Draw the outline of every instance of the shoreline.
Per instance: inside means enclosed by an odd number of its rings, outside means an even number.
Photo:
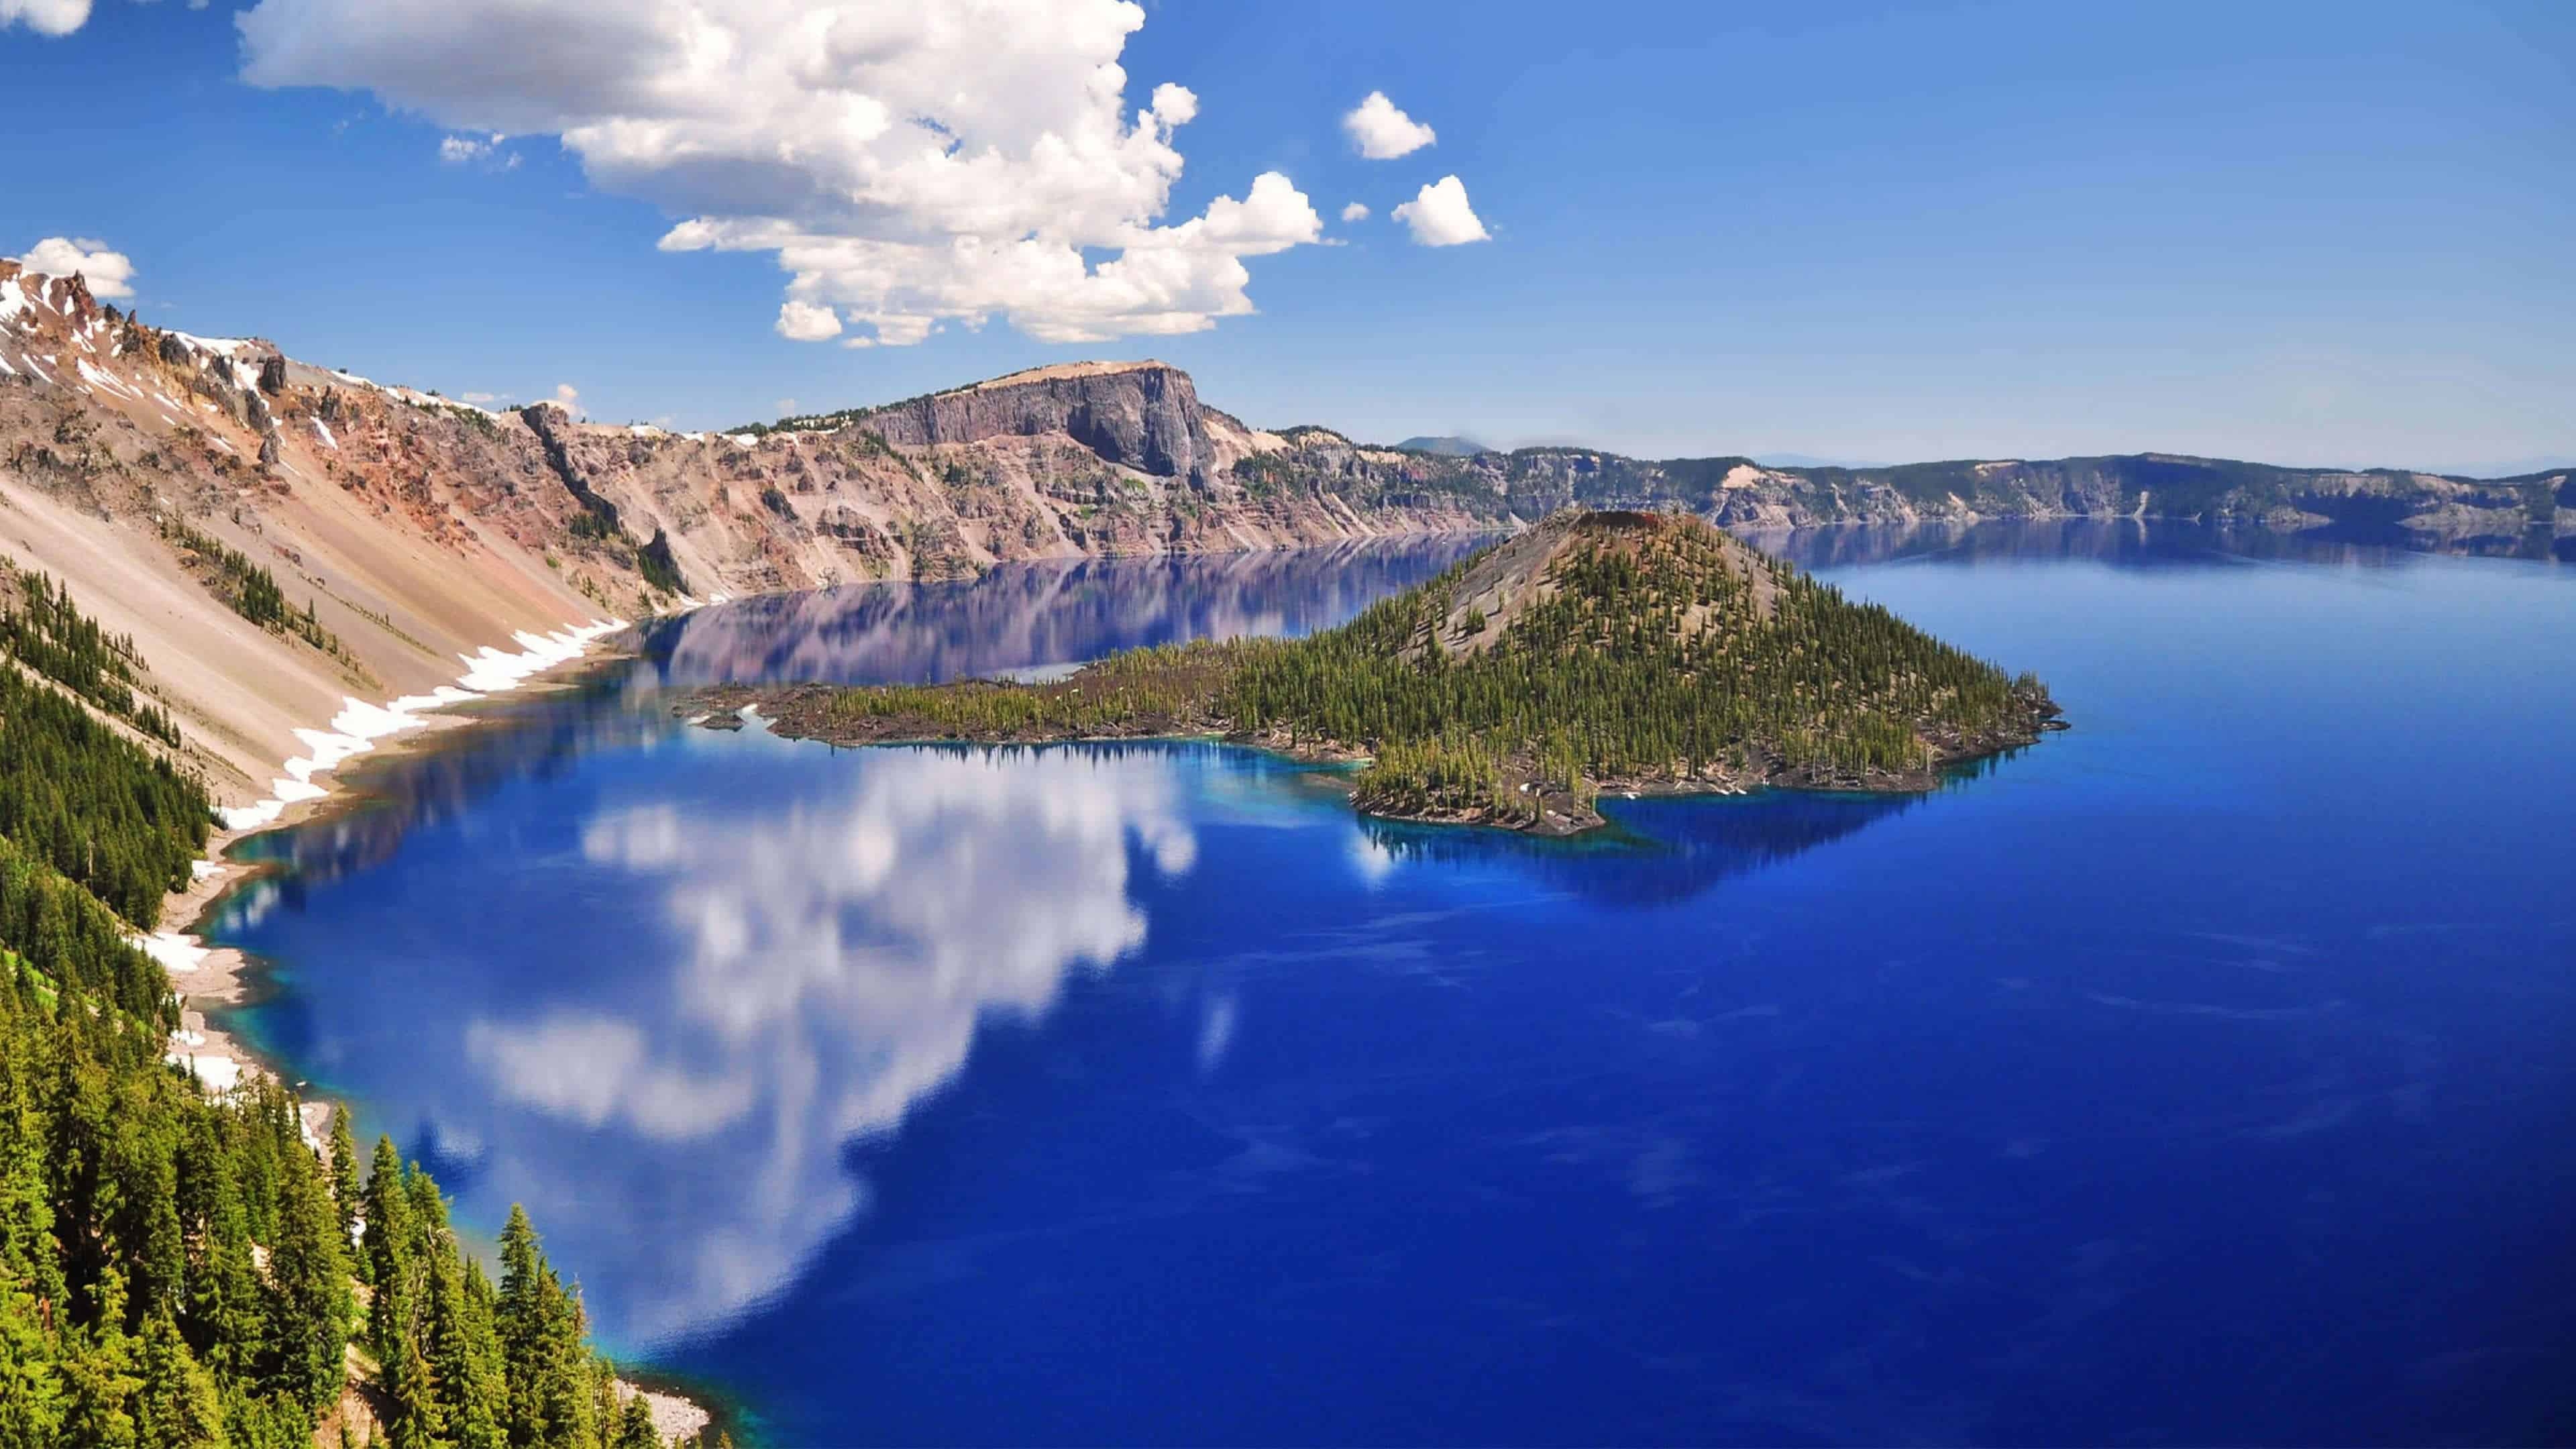
[[[696,728],[731,732],[755,715],[778,738],[849,748],[924,746],[981,747],[1140,744],[1158,741],[1212,743],[1252,750],[1304,767],[1344,767],[1370,764],[1371,752],[1335,741],[1296,741],[1277,731],[1247,732],[1225,728],[1225,720],[1164,718],[1125,732],[1034,729],[980,733],[920,733],[906,717],[875,717],[859,722],[835,722],[816,715],[844,686],[798,683],[772,686],[717,684],[676,691],[669,712]],[[1535,780],[1520,786],[1535,808],[1527,821],[1501,820],[1486,808],[1405,810],[1381,808],[1361,798],[1365,789],[1355,778],[1346,794],[1358,816],[1397,823],[1496,830],[1542,838],[1572,838],[1611,827],[1592,802],[1605,797],[1728,797],[1778,789],[1833,794],[1920,795],[1940,789],[1960,770],[2035,745],[2048,734],[2070,728],[2052,702],[2017,728],[1953,742],[1925,769],[1841,774],[1815,767],[1772,766],[1759,772],[1716,769],[1697,775],[1594,780],[1586,798]]]
[[[563,665],[589,657],[594,642],[633,625],[623,620],[596,620],[541,636],[522,631],[515,637],[529,647],[514,655],[486,645],[476,656],[461,656],[467,666],[454,685],[372,706],[350,696],[327,730],[297,729],[311,753],[284,761],[272,796],[247,805],[214,807],[222,826],[212,833],[188,885],[163,897],[160,927],[131,939],[161,965],[181,1008],[181,1025],[164,1060],[193,1074],[210,1090],[224,1092],[251,1075],[282,1075],[232,1034],[209,1023],[197,1001],[229,1006],[243,999],[245,959],[237,949],[207,945],[200,930],[214,905],[258,874],[258,867],[231,859],[227,852],[245,840],[325,814],[348,799],[340,770],[361,756],[410,750],[477,720],[460,707],[531,688],[562,688],[562,683],[544,678]],[[322,1138],[313,1121],[317,1105],[327,1128],[328,1102],[305,1103],[307,1141],[319,1150]],[[332,777],[329,786],[313,783],[321,774]]]
[[[362,755],[397,756],[431,747],[452,733],[485,720],[465,707],[503,696],[556,692],[575,687],[582,671],[558,672],[571,663],[605,664],[626,654],[593,654],[595,642],[635,626],[626,620],[595,620],[542,635],[521,631],[514,638],[526,647],[514,655],[488,645],[472,657],[455,684],[374,706],[349,697],[327,730],[296,729],[311,753],[283,762],[271,796],[246,806],[216,806],[219,821],[185,888],[164,894],[159,927],[130,939],[160,966],[181,1013],[163,1060],[195,1077],[206,1090],[220,1095],[255,1077],[285,1082],[297,1092],[298,1127],[309,1149],[325,1158],[334,1100],[286,1080],[280,1064],[251,1049],[236,1033],[212,1023],[208,1013],[242,1005],[249,991],[249,958],[239,948],[207,945],[202,930],[221,901],[264,875],[265,865],[231,859],[229,850],[244,841],[351,806],[361,798],[340,771]],[[697,1437],[718,1422],[717,1413],[701,1400],[622,1374],[615,1380],[619,1399],[642,1396],[665,1443]],[[683,598],[682,614],[725,599],[721,594],[707,601]],[[317,774],[332,777],[328,786],[313,783]]]

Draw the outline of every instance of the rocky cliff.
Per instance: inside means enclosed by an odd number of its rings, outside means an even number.
[[[594,619],[644,617],[693,595],[744,594],[882,579],[973,576],[1000,560],[1248,549],[1484,526],[1501,520],[1499,499],[1410,489],[1403,460],[1318,456],[1288,488],[1234,477],[1238,462],[1288,446],[1200,403],[1187,375],[1153,363],[1058,366],[831,420],[718,434],[588,424],[549,404],[501,413],[299,362],[263,338],[205,338],[147,325],[98,301],[79,278],[37,275],[0,261],[0,562],[61,577],[83,609],[136,643],[155,671],[148,688],[180,717],[187,753],[227,798],[264,793],[264,781],[350,700],[424,694],[455,680],[462,657]]]
[[[1188,375],[1156,362],[1054,365],[904,402],[713,433],[586,423],[549,404],[501,413],[299,362],[263,338],[203,338],[150,326],[94,299],[80,278],[36,275],[0,260],[0,558],[63,577],[81,607],[144,645],[195,752],[219,782],[257,778],[348,698],[419,692],[453,680],[459,656],[582,621],[667,611],[685,596],[759,593],[883,579],[962,577],[1010,560],[1250,549],[1525,523],[1564,507],[1686,509],[1738,528],[1965,522],[1994,517],[2188,517],[2298,530],[2336,524],[2429,543],[2576,556],[2576,484],[2566,472],[2484,481],[2389,470],[2294,469],[2171,455],[1945,462],[1884,469],[1767,468],[1741,458],[1645,460],[1562,446],[1475,454],[1362,444],[1323,426],[1264,431],[1203,403]]]
[[[941,444],[972,444],[1000,438],[1062,435],[1089,450],[1106,464],[1205,487],[1222,461],[1208,436],[1204,412],[1188,375],[1159,362],[1077,363],[1039,368],[857,414],[855,424],[898,446],[925,448]]]

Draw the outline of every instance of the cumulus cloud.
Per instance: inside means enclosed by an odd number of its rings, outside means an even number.
[[[822,341],[838,335],[844,330],[841,320],[829,306],[792,300],[781,305],[775,328],[780,336],[797,341]]]
[[[55,36],[67,35],[79,29],[87,20],[91,7],[90,0],[0,0],[0,30],[22,23],[40,34]]]
[[[772,252],[789,275],[788,302],[837,311],[853,345],[917,343],[948,322],[974,327],[997,315],[1047,342],[1200,331],[1253,309],[1243,259],[1320,238],[1320,224],[1306,198],[1276,172],[1176,224],[1165,215],[1183,164],[1173,140],[1200,105],[1192,91],[1165,83],[1131,110],[1120,55],[1146,16],[1132,0],[971,0],[931,7],[853,0],[785,7],[774,0],[694,0],[605,7],[586,0],[265,0],[238,17],[247,81],[269,87],[313,85],[362,90],[459,132],[556,135],[598,186],[658,203],[684,218],[661,239],[663,249]]]
[[[1416,121],[1399,108],[1382,92],[1373,91],[1356,107],[1344,115],[1342,125],[1360,154],[1369,160],[1397,159],[1434,143],[1437,136],[1431,127]]]
[[[1451,175],[1423,186],[1415,199],[1394,207],[1392,216],[1407,225],[1416,244],[1437,247],[1489,240],[1490,235],[1472,209],[1465,189],[1459,177]]]
[[[461,394],[463,401],[478,405],[486,405],[500,400],[499,395],[489,392],[469,391]]]
[[[577,417],[581,415],[581,409],[578,390],[570,383],[559,383],[555,389],[551,400],[569,414]]]
[[[57,276],[82,275],[93,295],[102,298],[131,298],[134,263],[124,254],[108,249],[106,242],[89,238],[50,237],[42,240],[17,259],[28,270]]]
[[[487,136],[451,135],[442,138],[438,149],[441,162],[454,165],[482,162],[492,163],[505,170],[516,168],[521,158],[514,152],[501,152],[498,148],[509,138],[503,133],[494,133]]]
[[[1354,223],[1366,220],[1370,214],[1370,208],[1364,204],[1354,201],[1346,205],[1340,212],[1340,219],[1346,223]]]

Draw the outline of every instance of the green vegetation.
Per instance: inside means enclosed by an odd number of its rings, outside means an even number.
[[[77,701],[12,669],[0,669],[0,833],[12,857],[43,865],[142,927],[156,923],[162,895],[184,883],[209,834],[212,806],[202,784],[91,716]],[[0,943],[28,951],[20,939],[0,937]]]
[[[632,556],[637,571],[650,586],[673,594],[685,593],[684,582],[672,553],[667,534],[657,526],[651,541],[633,548]]]
[[[1924,789],[1944,765],[2031,739],[2056,709],[2035,679],[2005,673],[1683,515],[1596,514],[1552,521],[1366,611],[1344,627],[1296,641],[1252,640],[1128,651],[1048,685],[963,684],[808,691],[789,695],[779,713],[783,730],[845,740],[948,738],[1008,740],[1227,732],[1319,757],[1373,756],[1357,785],[1359,805],[1376,813],[1537,825],[1552,808],[1579,823],[1599,787],[1732,787],[1766,782],[1835,788]]]
[[[235,612],[272,633],[299,638],[336,659],[349,663],[354,659],[336,635],[319,624],[315,604],[310,598],[304,611],[295,611],[270,571],[229,546],[176,517],[165,517],[161,526],[162,535],[190,556],[189,562],[207,587]]]
[[[184,881],[211,824],[203,786],[88,714],[77,701],[13,668],[0,668],[0,1449],[71,1445],[116,1449],[304,1449],[347,1392],[352,1334],[375,1369],[374,1400],[393,1445],[438,1449],[638,1449],[657,1442],[641,1402],[618,1403],[608,1365],[587,1348],[582,1306],[547,1263],[523,1215],[512,1214],[498,1285],[461,1249],[436,1184],[380,1141],[372,1174],[361,1184],[345,1115],[335,1118],[328,1164],[304,1143],[296,1100],[280,1085],[258,1078],[218,1097],[163,1060],[178,1010],[160,966],[129,940],[157,922],[163,891]],[[31,628],[75,659],[132,655],[81,633],[50,589]]]
[[[1332,740],[1422,744],[1469,735],[1489,754],[1534,758],[1551,737],[1569,738],[1585,774],[1597,780],[1684,779],[1713,764],[1744,772],[1769,765],[1850,775],[1926,771],[1942,751],[1935,736],[1979,736],[2021,719],[2029,700],[2000,670],[1930,638],[1876,605],[1860,605],[1688,517],[1599,513],[1572,527],[1564,548],[1517,598],[1519,616],[1488,642],[1481,608],[1449,622],[1476,560],[1362,613],[1349,625],[1292,645],[1249,652],[1221,707],[1250,732],[1279,728]]]
[[[821,692],[823,719],[836,730],[882,737],[951,737],[1000,740],[1184,733],[1217,728],[1213,704],[1250,644],[1202,644],[1168,645],[1123,652],[1090,665],[1068,680],[1033,687],[976,680],[936,686],[876,686],[830,689]]]
[[[498,422],[494,415],[479,407],[442,401],[436,403],[421,405],[425,410],[446,415],[455,419],[488,438],[497,438],[500,433]],[[430,395],[434,398],[439,395],[433,390]]]
[[[181,743],[178,727],[166,710],[138,696],[140,657],[131,638],[111,637],[74,607],[66,590],[42,573],[14,573],[18,597],[15,603],[0,609],[0,649],[33,671],[55,681],[108,714],[125,720],[146,734],[174,747]],[[13,575],[6,564],[0,564],[0,583]]]

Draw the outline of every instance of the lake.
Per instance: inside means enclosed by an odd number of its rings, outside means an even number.
[[[1341,551],[1003,570],[980,583],[743,601],[646,630],[641,657],[361,775],[366,804],[248,846],[278,869],[224,904],[213,934],[266,962],[267,995],[232,1024],[439,1172],[472,1232],[524,1201],[613,1352],[715,1391],[765,1443],[2498,1442],[2576,1434],[2576,621],[2576,569],[2122,523],[1762,540],[1956,644],[2046,680],[2075,727],[1916,800],[1810,794],[1607,803],[1616,831],[1569,843],[1356,820],[1327,773],[1216,745],[854,750],[685,728],[658,691],[710,679],[930,679],[1025,670],[1175,637],[1320,628],[1458,558],[1470,539]]]

